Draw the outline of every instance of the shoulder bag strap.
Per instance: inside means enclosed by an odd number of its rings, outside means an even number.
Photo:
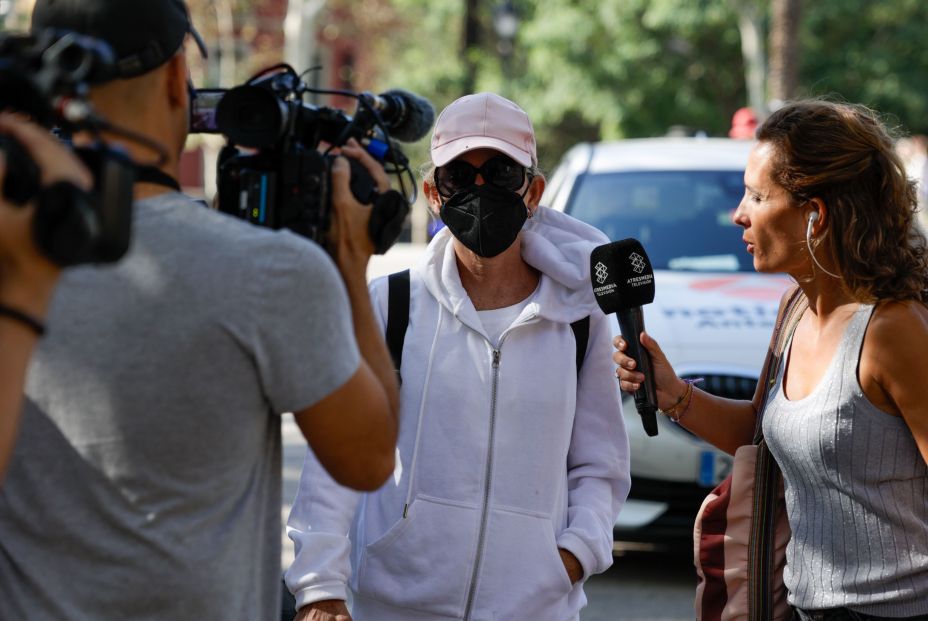
[[[762,425],[763,410],[771,387],[775,384],[779,365],[787,343],[809,302],[797,286],[791,293],[776,326],[762,374],[759,379],[763,384],[755,434],[755,443],[758,447],[755,465],[751,531],[748,555],[748,574],[749,584],[748,621],[772,621],[777,591],[782,589],[782,574],[777,572],[775,553],[776,541],[775,536],[777,513],[782,502],[781,485],[781,472],[763,438]]]
[[[753,442],[755,445],[760,443],[763,438],[762,425],[762,418],[764,406],[769,396],[769,390],[775,382],[780,360],[783,354],[786,344],[794,331],[803,312],[808,306],[808,302],[800,288],[796,286],[790,292],[786,303],[778,315],[771,341],[758,381],[761,382],[761,396],[758,405]]]

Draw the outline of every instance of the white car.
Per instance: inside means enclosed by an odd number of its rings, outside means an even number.
[[[742,399],[751,399],[775,322],[779,299],[790,283],[786,277],[756,274],[741,238],[741,230],[731,219],[743,193],[743,171],[752,142],[709,138],[655,138],[577,145],[565,155],[551,179],[542,202],[600,228],[613,241],[632,237],[642,242],[655,271],[655,303],[644,307],[646,330],[656,338],[678,374],[685,378],[704,377],[699,387],[713,394]],[[631,396],[622,403],[631,445],[632,486],[629,499],[615,526],[616,541],[668,543],[691,539],[694,516],[707,492],[730,472],[732,459],[660,415],[658,436],[646,436]]]

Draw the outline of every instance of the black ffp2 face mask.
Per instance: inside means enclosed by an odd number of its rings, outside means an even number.
[[[527,209],[522,196],[517,193],[488,184],[471,186],[454,194],[441,205],[439,215],[452,234],[466,247],[479,256],[489,258],[496,256],[509,248],[516,239],[527,218]]]

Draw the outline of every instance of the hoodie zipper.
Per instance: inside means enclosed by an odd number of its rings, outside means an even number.
[[[499,375],[499,367],[502,343],[505,338],[505,334],[500,341],[499,347],[493,350],[491,396],[490,425],[488,444],[487,463],[485,474],[483,502],[480,528],[478,534],[478,546],[464,614],[464,621],[469,621],[471,614],[477,587],[477,579],[482,561],[485,545],[486,530],[488,519],[488,512],[495,439],[495,429]]]

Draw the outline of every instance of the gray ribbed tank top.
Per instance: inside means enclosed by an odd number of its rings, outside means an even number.
[[[901,617],[928,613],[928,469],[905,422],[876,408],[863,394],[857,376],[860,352],[873,307],[863,304],[854,314],[824,377],[808,397],[791,402],[784,397],[783,376],[789,357],[785,355],[763,415],[763,429],[766,441],[784,476],[787,512],[792,534],[786,553],[787,563],[784,576],[791,604],[804,609],[843,607],[878,616]]]

